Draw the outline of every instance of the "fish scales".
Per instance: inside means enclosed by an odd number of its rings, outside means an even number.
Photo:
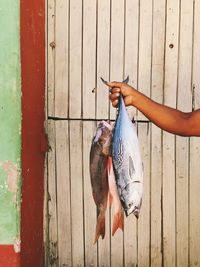
[[[92,188],[92,192],[95,203],[97,207],[97,223],[96,228],[95,239],[94,244],[100,236],[104,239],[105,233],[105,213],[107,208],[108,196],[109,187],[108,186],[108,174],[107,169],[108,161],[108,157],[111,153],[111,146],[112,132],[113,126],[104,121],[99,123],[95,137],[93,139],[90,152],[90,176]]]
[[[116,180],[118,191],[126,216],[132,213],[138,218],[141,205],[142,201],[143,189],[143,166],[141,157],[140,152],[138,139],[136,129],[136,125],[130,119],[127,113],[124,102],[123,98],[120,94],[119,101],[119,107],[112,140],[112,152],[113,164]]]

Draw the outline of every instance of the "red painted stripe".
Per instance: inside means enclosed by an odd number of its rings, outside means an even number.
[[[0,266],[3,267],[19,267],[20,265],[20,255],[19,253],[15,253],[13,245],[0,245]]]
[[[21,39],[21,59],[22,81],[22,196],[21,219],[21,237],[22,241],[21,245],[21,267],[40,267],[44,266],[43,226],[43,207],[44,185],[44,153],[42,148],[44,135],[44,122],[45,116],[44,112],[45,98],[45,0],[20,0],[21,15],[20,19]]]

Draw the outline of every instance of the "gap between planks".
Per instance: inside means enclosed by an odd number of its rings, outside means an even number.
[[[62,120],[71,121],[97,121],[106,120],[110,120],[107,118],[99,118],[97,119],[93,118],[95,119],[87,118],[72,118],[56,117],[48,116],[47,120],[48,119],[49,120],[58,121]],[[148,120],[134,120],[134,122],[139,123],[150,123],[150,121]],[[111,120],[109,121],[116,121],[113,119]]]

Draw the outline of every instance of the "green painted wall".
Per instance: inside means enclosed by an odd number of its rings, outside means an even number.
[[[1,0],[0,9],[0,244],[16,244],[15,248],[18,249],[20,225],[20,187],[21,180],[20,178],[21,162],[20,156],[21,152],[21,93],[20,70],[20,4],[19,0]]]

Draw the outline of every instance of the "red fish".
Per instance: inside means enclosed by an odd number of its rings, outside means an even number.
[[[98,240],[100,236],[104,239],[105,233],[105,213],[107,208],[108,196],[108,174],[107,172],[108,156],[111,152],[110,150],[111,146],[112,134],[112,126],[106,122],[103,121],[99,123],[95,137],[93,139],[90,152],[90,175],[92,188],[92,192],[95,203],[97,207],[97,223],[96,228],[95,239],[94,244]]]
[[[113,170],[112,157],[109,157],[108,160],[108,180],[109,188],[110,202],[110,206],[113,202],[114,208],[114,214],[112,231],[112,235],[114,235],[118,228],[122,229],[123,231],[124,227],[124,215],[123,210],[120,199],[118,194],[117,187],[115,179],[114,171]]]

